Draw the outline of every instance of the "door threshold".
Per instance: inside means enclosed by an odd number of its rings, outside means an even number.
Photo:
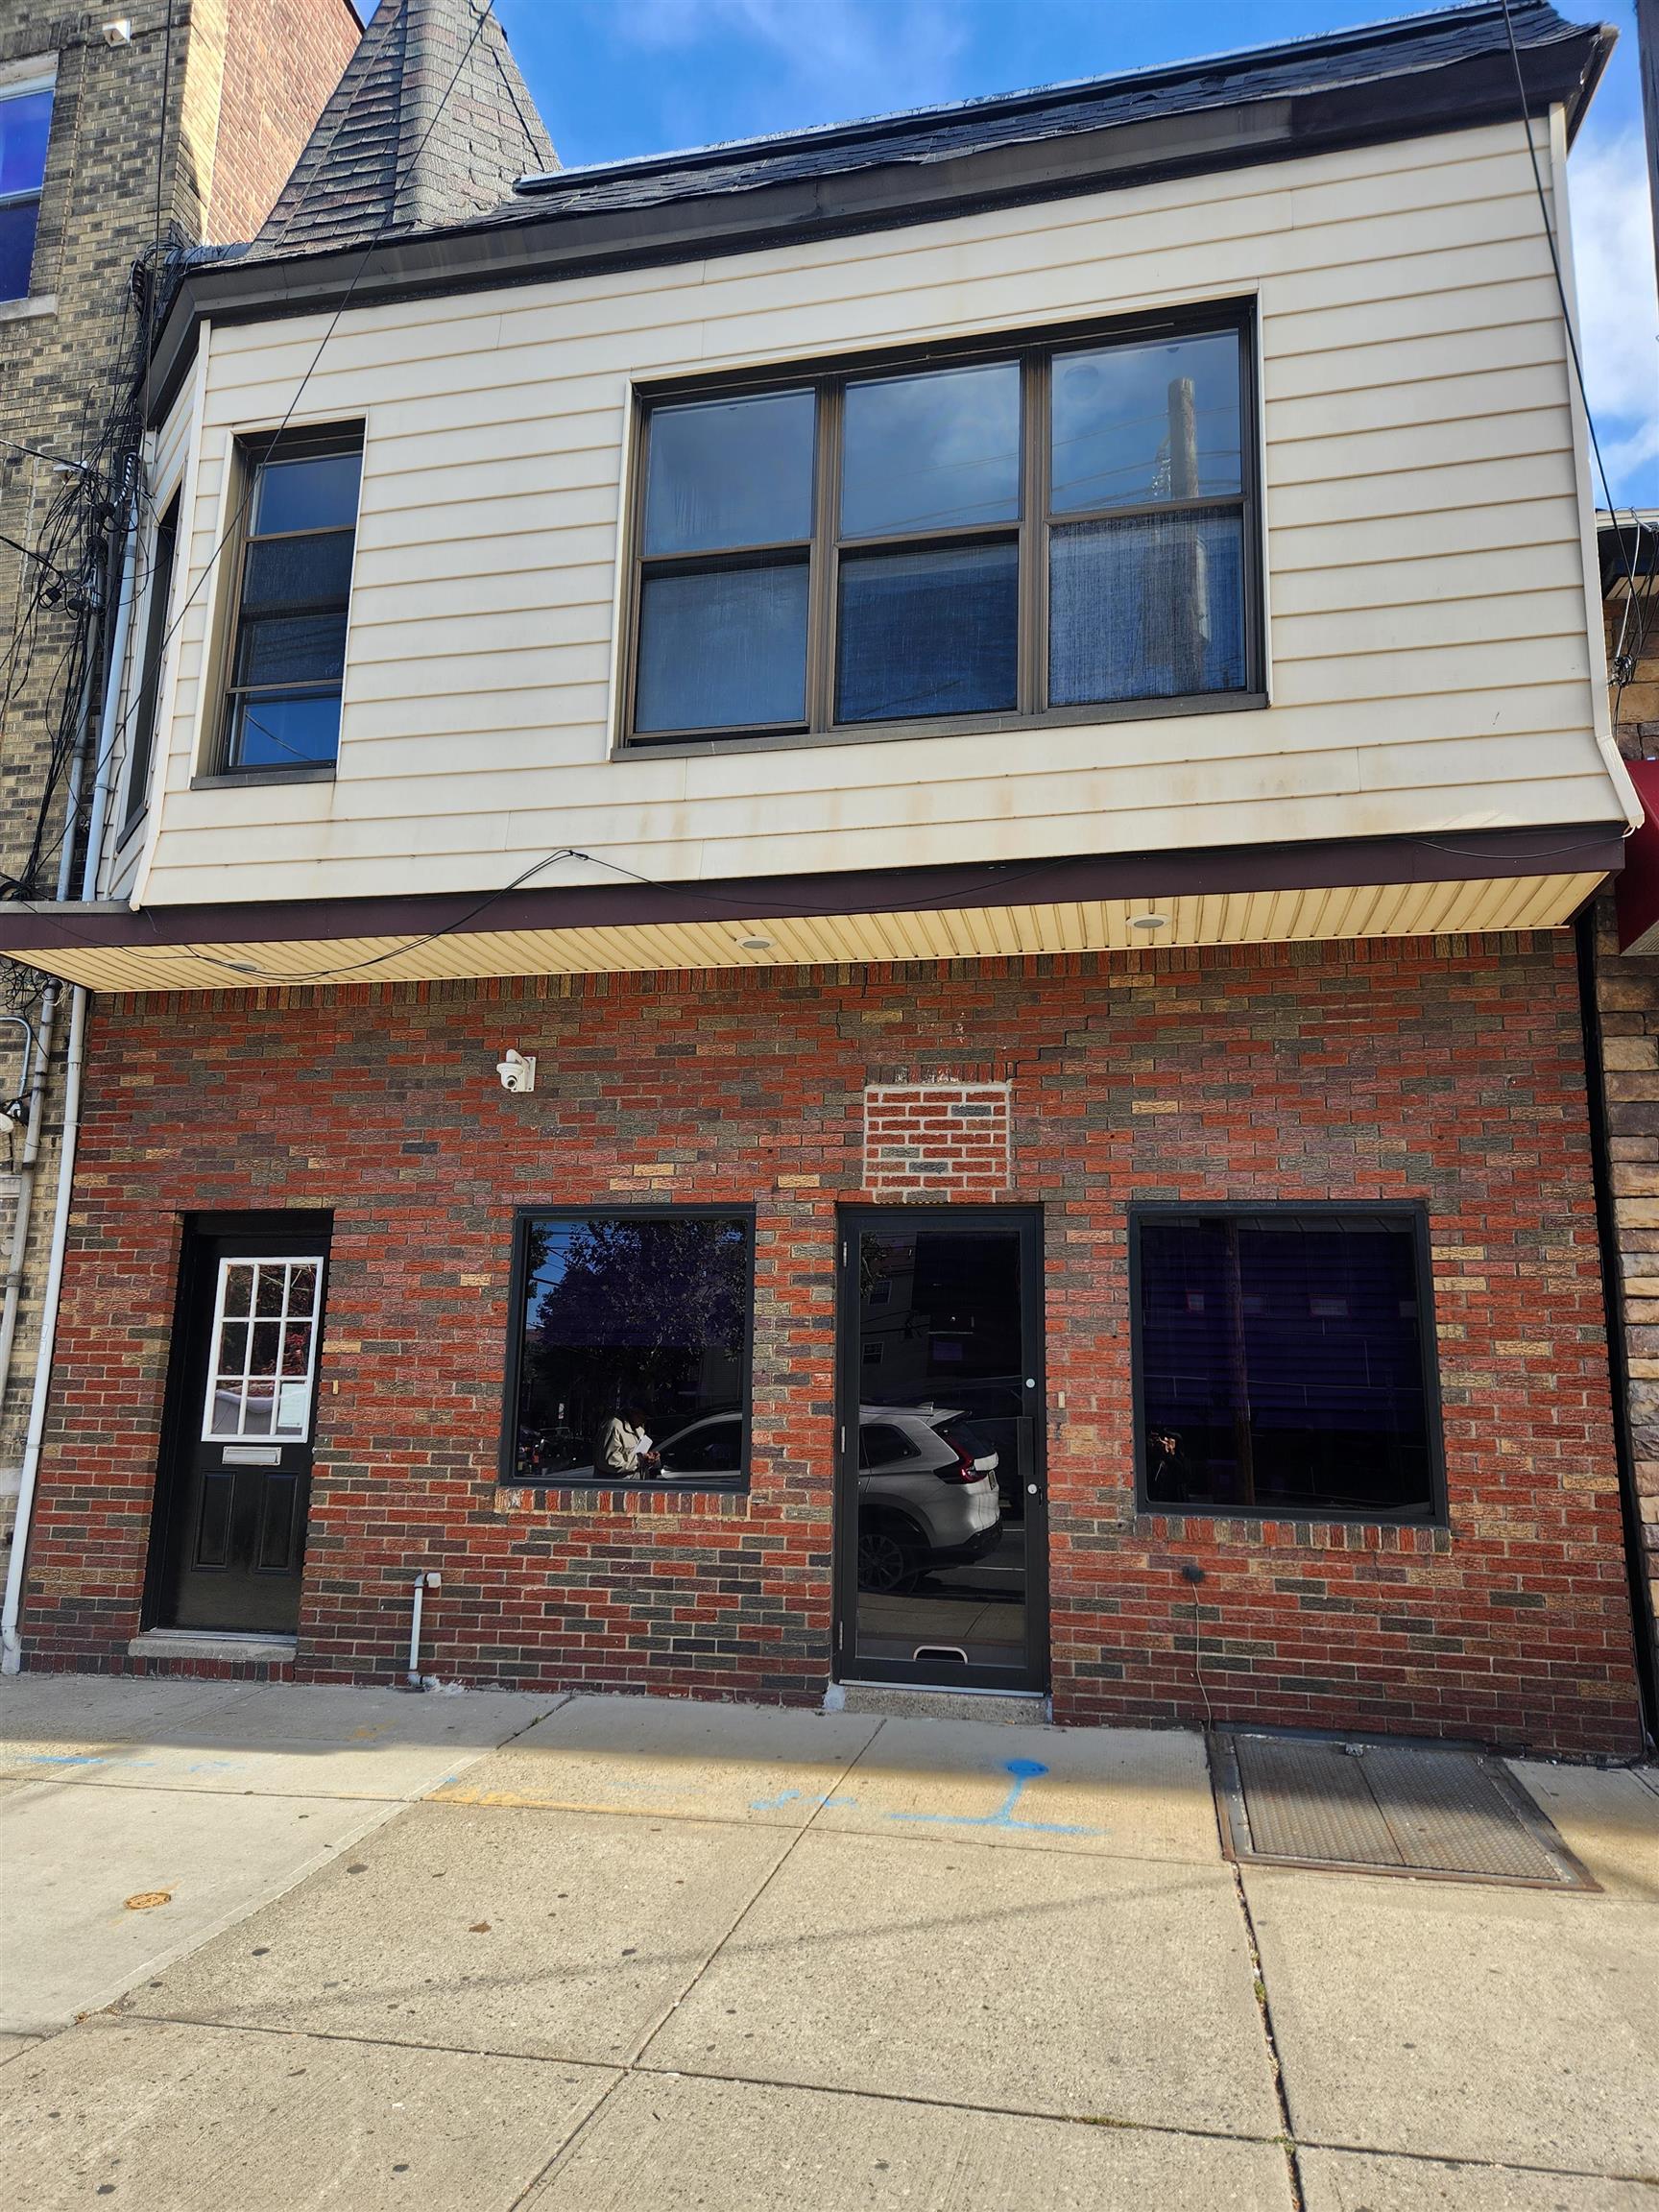
[[[297,1648],[297,1636],[271,1632],[194,1630],[156,1627],[131,1640],[127,1647],[129,1657],[143,1659],[190,1659],[259,1664],[276,1662],[293,1657]]]
[[[885,1718],[916,1718],[1045,1725],[1050,1720],[1051,1701],[1045,1693],[884,1683],[862,1684],[850,1681],[831,1685],[825,1698],[825,1710]]]

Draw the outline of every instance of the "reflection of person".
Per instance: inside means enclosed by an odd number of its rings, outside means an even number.
[[[631,1408],[621,1408],[604,1425],[599,1441],[599,1463],[605,1473],[654,1479],[660,1467],[660,1458],[637,1412]]]
[[[1149,1498],[1176,1502],[1188,1499],[1191,1471],[1178,1432],[1155,1428],[1147,1438],[1148,1454],[1147,1490]]]

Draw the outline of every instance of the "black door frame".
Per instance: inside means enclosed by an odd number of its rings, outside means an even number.
[[[1041,1206],[940,1205],[850,1206],[838,1208],[836,1226],[835,1478],[832,1527],[832,1679],[1026,1694],[1048,1691],[1050,1671],[1045,1310],[1045,1218]],[[1030,1387],[1024,1394],[1030,1464],[1016,1471],[1022,1485],[1036,1485],[1024,1498],[1026,1664],[1018,1671],[976,1665],[950,1671],[948,1677],[925,1683],[912,1662],[859,1660],[856,1653],[858,1471],[857,1410],[861,1401],[858,1275],[854,1257],[860,1233],[886,1228],[974,1231],[1015,1229],[1021,1238],[1021,1320]]]
[[[171,1569],[178,1514],[182,1510],[182,1454],[199,1418],[190,1368],[198,1303],[204,1282],[213,1282],[216,1263],[208,1248],[218,1239],[289,1240],[299,1238],[314,1240],[325,1261],[318,1317],[311,1442],[315,1449],[330,1279],[333,1212],[324,1208],[297,1208],[259,1212],[191,1214],[180,1217],[176,1246],[176,1288],[158,1445],[153,1479],[151,1517],[139,1623],[141,1632],[163,1625],[161,1615],[171,1595]]]

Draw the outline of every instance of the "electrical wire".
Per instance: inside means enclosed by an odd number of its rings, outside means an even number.
[[[1617,523],[1617,514],[1590,404],[1571,307],[1568,301],[1550,207],[1544,189],[1519,49],[1511,11],[1511,0],[1501,0],[1529,160],[1572,363],[1599,479],[1615,524],[1615,535],[1632,595],[1636,588],[1634,570]]]
[[[289,425],[377,247],[397,213],[395,201],[366,243],[343,295],[272,439],[280,438]],[[253,493],[251,482],[197,579],[154,649],[163,656],[187,613],[215,572],[224,551],[241,527]],[[493,12],[493,0],[485,0],[469,39],[408,163],[413,170],[430,140]],[[108,744],[91,764],[84,784],[88,795],[110,757],[123,742],[137,703],[136,692],[119,716]],[[83,800],[74,828],[80,829],[90,800]],[[146,357],[143,381],[148,384],[149,365]],[[70,830],[67,823],[57,843]]]

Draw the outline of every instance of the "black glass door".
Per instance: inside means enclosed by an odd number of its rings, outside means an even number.
[[[1046,1539],[1040,1319],[1041,1223],[1035,1214],[964,1208],[847,1214],[842,1232],[837,1566],[837,1660],[841,1679],[1012,1689],[1042,1688],[1046,1678]]]

